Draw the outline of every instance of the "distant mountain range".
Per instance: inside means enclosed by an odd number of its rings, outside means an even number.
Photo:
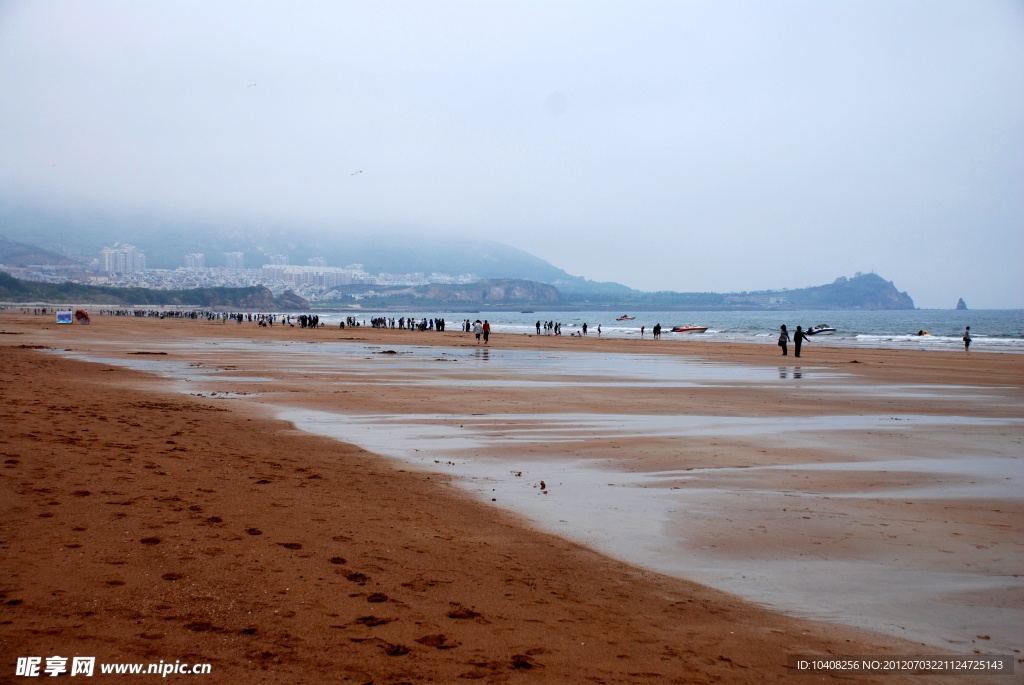
[[[907,293],[898,291],[892,283],[875,274],[862,274],[849,279],[841,278],[830,284],[802,289],[733,294],[660,292],[649,293],[632,290],[625,292],[565,291],[560,287],[523,280],[495,279],[464,285],[437,285],[410,287],[373,287],[373,295],[363,295],[367,290],[367,286],[350,286],[340,289],[343,294],[359,294],[361,298],[357,303],[361,309],[420,309],[432,306],[471,306],[474,310],[515,308],[526,306],[547,309],[630,310],[745,310],[862,309],[867,310],[914,309],[914,303]],[[314,307],[338,307],[339,303],[319,302]]]
[[[575,276],[527,252],[495,241],[465,238],[371,233],[327,235],[287,228],[254,228],[245,226],[190,224],[141,219],[121,219],[87,214],[67,215],[0,205],[0,262],[7,265],[79,263],[94,258],[101,248],[120,242],[132,244],[146,255],[149,268],[176,268],[183,265],[186,253],[204,252],[207,266],[223,266],[225,252],[243,251],[247,268],[257,268],[270,261],[269,255],[286,254],[292,264],[305,265],[310,258],[322,257],[330,267],[359,263],[368,273],[445,273],[453,275],[473,273],[489,282],[465,286],[373,287],[379,293],[361,304],[383,308],[465,304],[494,307],[534,304],[547,307],[681,309],[914,309],[910,296],[876,274],[861,274],[816,287],[728,294],[714,293],[642,292],[614,282],[596,282]],[[345,289],[357,294],[359,285]]]
[[[11,241],[0,236],[0,264],[19,267],[29,265],[58,266],[68,266],[81,265],[82,261],[70,258],[58,252],[51,251],[34,245]]]

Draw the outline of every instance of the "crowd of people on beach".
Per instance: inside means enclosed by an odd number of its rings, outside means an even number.
[[[381,329],[414,330],[426,331],[427,330],[443,332],[446,326],[446,322],[444,318],[423,319],[418,321],[412,318],[400,317],[396,318],[380,317],[369,318],[370,327]],[[340,327],[344,328],[346,324],[350,326],[359,326],[360,324],[355,317],[347,317]]]
[[[170,319],[180,319],[243,323],[255,323],[261,327],[273,327],[275,323],[292,327],[298,326],[303,329],[324,327],[319,315],[239,312],[215,312],[207,310],[173,310],[130,308],[100,309],[95,313],[107,316]],[[368,326],[378,329],[388,329],[445,332],[447,321],[442,317],[417,319],[412,317],[374,317],[361,321],[356,316],[347,316],[339,324],[340,328]],[[795,358],[801,357],[803,344],[810,339],[811,327],[805,329],[799,324],[791,336],[786,324],[781,324],[777,342],[783,356],[789,356],[789,344],[793,345]],[[475,334],[478,344],[482,338],[484,344],[488,344],[491,328],[489,321],[464,319],[461,323],[462,332]],[[562,323],[553,320],[544,322],[537,320],[534,327],[537,335],[562,336]],[[0,312],[15,308],[23,314],[44,315],[56,313],[61,307],[20,307],[0,306]],[[570,333],[570,337],[587,337],[590,326],[585,321],[574,331]],[[970,327],[966,326],[962,336],[965,351],[969,351],[972,340]],[[661,340],[662,326],[659,322],[651,329],[653,340]],[[640,337],[645,338],[647,326],[640,325]],[[603,330],[599,323],[596,328],[599,338]],[[918,336],[931,335],[926,331],[920,330]]]
[[[164,318],[219,320],[223,317],[226,319],[228,315],[202,310],[192,310],[188,311],[184,310],[155,310],[137,309],[133,308],[131,309],[102,309],[97,312],[101,315],[152,318],[166,319]]]
[[[561,328],[562,324],[559,322],[551,321],[545,322],[537,321],[535,326],[536,328],[537,335],[541,335],[541,329],[543,325],[543,334],[546,335],[561,336]]]

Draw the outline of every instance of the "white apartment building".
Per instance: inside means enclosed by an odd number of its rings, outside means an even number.
[[[724,303],[731,304],[755,304],[764,306],[777,305],[785,305],[788,301],[787,297],[760,295],[751,295],[747,296],[727,296]]]
[[[112,274],[116,273],[120,274],[133,273],[144,270],[146,266],[145,255],[137,251],[133,245],[124,244],[114,248],[105,247],[100,251],[99,260],[100,271],[105,273]]]
[[[282,281],[296,286],[307,285],[330,288],[355,283],[367,283],[367,279],[372,279],[376,284],[376,278],[364,273],[335,267],[272,265],[263,265],[262,276],[265,281]]]
[[[308,259],[308,265],[314,267],[326,267],[326,262],[325,258],[321,257],[316,257]]]
[[[186,264],[186,268],[191,269],[200,269],[205,268],[205,255],[202,253],[194,253],[185,255]]]
[[[99,261],[99,268],[102,273],[116,273],[117,263],[117,250],[105,246],[100,252]]]
[[[288,265],[289,263],[287,255],[281,254],[274,255],[269,255],[270,263],[272,265]]]
[[[224,253],[226,268],[233,270],[239,270],[244,269],[244,253],[240,252],[229,252]]]

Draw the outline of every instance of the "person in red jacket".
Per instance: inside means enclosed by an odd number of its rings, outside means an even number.
[[[484,344],[488,344],[489,335],[491,328],[488,321],[485,319],[483,326],[483,332]]]

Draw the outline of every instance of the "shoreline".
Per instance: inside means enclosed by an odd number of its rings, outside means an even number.
[[[950,322],[893,320],[889,322],[848,320],[833,321],[841,330],[833,335],[812,335],[803,346],[808,353],[824,348],[856,350],[860,349],[901,350],[915,352],[963,352],[962,327],[967,322],[975,329],[971,353],[1024,353],[1024,316],[1007,320],[985,320],[986,313],[975,312],[972,317],[957,322],[951,331]],[[709,328],[705,333],[671,333],[666,325],[660,344],[672,343],[690,346],[741,344],[776,350],[777,324],[783,320],[795,331],[795,322],[770,312],[770,321],[762,311],[757,319],[709,319],[701,322]],[[524,313],[505,312],[508,316],[497,318],[496,313],[462,312],[459,317],[477,318],[491,316],[492,336],[509,338],[514,336],[576,338],[584,321],[589,319],[589,339],[597,338],[597,323],[578,312],[542,312],[538,315],[531,314],[528,321],[523,321]],[[642,335],[639,322],[628,325],[611,322],[603,322],[603,338],[652,342],[650,333],[655,320],[646,321],[647,332]],[[571,321],[562,322],[562,337],[535,333],[534,316],[547,319],[558,314],[572,314]],[[368,316],[375,311],[354,311],[318,312],[322,323],[321,330],[336,328],[345,315]],[[169,313],[199,311],[189,305],[151,309]],[[155,318],[96,314],[92,308],[96,320]],[[380,333],[401,336],[412,331],[397,329],[375,329],[368,334]],[[461,333],[461,321],[449,321],[446,336]],[[920,327],[932,329],[928,335],[892,332]],[[366,335],[371,326],[345,327],[351,333]],[[9,316],[35,316],[38,322],[46,319],[38,315],[4,312]],[[271,335],[282,326],[278,324],[264,330],[262,334]],[[830,312],[837,317],[870,312]],[[221,323],[193,319],[193,325]],[[395,320],[407,312],[390,312]],[[256,327],[254,322],[246,321],[242,328]],[[986,334],[985,330],[1002,332],[995,335]],[[100,310],[121,310],[116,307],[105,307]],[[417,314],[417,320],[424,315],[422,311]],[[439,335],[434,331],[424,331],[432,335]],[[998,314],[1004,310],[992,310]]]

